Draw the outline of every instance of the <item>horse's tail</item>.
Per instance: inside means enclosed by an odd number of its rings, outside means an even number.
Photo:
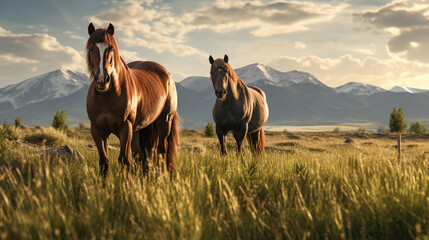
[[[173,115],[172,117],[170,133],[167,138],[167,157],[166,155],[167,161],[167,168],[171,174],[175,172],[175,159],[177,155],[178,150],[180,146],[179,125],[180,121],[180,117],[176,111]]]
[[[262,127],[259,132],[260,136],[259,135],[259,140],[257,144],[257,146],[255,146],[257,153],[262,154],[264,152],[265,144],[265,135],[264,130]]]

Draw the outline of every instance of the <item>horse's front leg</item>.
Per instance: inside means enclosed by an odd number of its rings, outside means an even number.
[[[99,167],[100,175],[105,178],[108,178],[109,174],[109,163],[108,156],[107,139],[109,135],[103,131],[91,125],[91,133],[97,148],[99,155]]]
[[[216,131],[220,144],[221,149],[221,153],[222,155],[226,155],[227,154],[226,145],[226,137],[227,131],[222,130],[217,124],[216,127]]]
[[[130,166],[129,157],[130,149],[132,140],[133,132],[132,123],[127,120],[128,121],[124,122],[120,131],[119,137],[120,143],[120,152],[118,161],[124,166],[126,166],[128,170]]]
[[[242,145],[244,138],[245,138],[248,131],[248,123],[246,122],[240,125],[238,129],[233,131],[233,135],[236,141],[237,145],[237,152],[241,152],[242,150]]]

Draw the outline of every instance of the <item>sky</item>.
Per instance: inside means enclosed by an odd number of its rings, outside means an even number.
[[[91,21],[97,27],[107,27],[110,22],[115,26],[115,37],[118,43],[120,55],[128,62],[138,60],[151,60],[162,64],[172,73],[175,80],[179,81],[189,76],[209,76],[209,55],[218,58],[228,54],[231,67],[236,68],[255,63],[261,63],[281,71],[299,70],[311,73],[328,86],[335,87],[351,82],[367,83],[389,89],[396,85],[429,89],[429,0],[402,0],[396,1],[380,0],[262,1],[251,1],[157,0],[75,0],[0,0],[0,88],[44,73],[62,68],[87,73],[84,57],[85,44],[88,38],[87,27]]]

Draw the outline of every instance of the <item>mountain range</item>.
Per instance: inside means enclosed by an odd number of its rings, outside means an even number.
[[[256,85],[265,91],[270,110],[269,125],[302,125],[325,124],[338,124],[346,122],[376,122],[386,125],[393,107],[404,107],[407,121],[426,121],[429,117],[429,90],[396,86],[389,90],[384,89],[373,85],[351,82],[335,88],[330,88],[310,73],[299,71],[282,72],[261,64],[255,63],[235,70],[238,76],[248,85]],[[16,84],[10,85],[0,89],[0,117],[11,124],[16,116],[21,116],[25,125],[50,125],[54,114],[59,109],[66,109],[69,125],[75,125],[81,122],[88,122],[86,111],[86,96],[90,82],[86,74],[61,69],[28,79]],[[200,127],[213,120],[211,114],[215,99],[210,78],[194,76],[187,78],[176,84],[179,102],[178,110],[183,119],[183,127],[188,128]]]

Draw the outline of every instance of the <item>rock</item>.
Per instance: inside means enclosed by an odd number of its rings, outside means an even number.
[[[201,154],[203,151],[200,147],[193,147],[192,152],[195,153]]]
[[[350,144],[355,143],[355,139],[354,141],[353,139],[349,137],[347,138],[346,138],[345,142],[346,144]]]
[[[76,150],[67,145],[63,145],[65,146],[53,147],[55,148],[46,149],[42,150],[43,153],[48,155],[53,156],[57,155],[58,156],[62,159],[64,160],[69,159],[69,160],[74,159],[80,160],[80,161],[84,160],[84,158],[79,151]]]

